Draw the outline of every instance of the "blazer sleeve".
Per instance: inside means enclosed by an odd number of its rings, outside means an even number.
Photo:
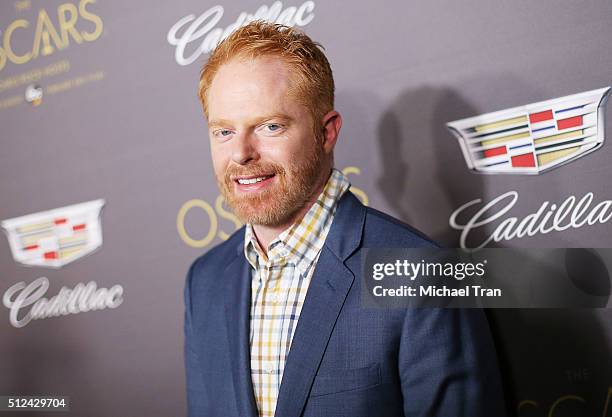
[[[424,308],[407,310],[402,330],[398,365],[402,392],[405,417],[505,417],[505,408],[496,354],[484,312],[479,309]]]
[[[191,285],[195,262],[190,268],[187,276],[184,291],[184,303],[185,307],[184,320],[184,355],[186,375],[187,397],[187,413],[188,417],[193,417],[201,415],[207,408],[208,401],[205,388],[203,375],[202,375],[197,353],[195,349],[195,343],[192,325]]]

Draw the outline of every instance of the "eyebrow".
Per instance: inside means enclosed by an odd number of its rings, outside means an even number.
[[[274,119],[279,119],[287,123],[288,123],[294,120],[293,118],[287,115],[283,114],[272,114],[253,119],[248,122],[249,126],[256,126],[267,120]],[[226,119],[214,119],[208,122],[209,127],[218,127],[231,125],[235,124],[231,121]]]

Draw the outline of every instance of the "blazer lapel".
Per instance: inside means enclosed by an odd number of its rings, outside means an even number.
[[[224,293],[230,357],[232,374],[236,396],[237,405],[241,416],[248,417],[256,417],[257,415],[250,370],[250,344],[249,340],[250,320],[251,278],[249,264],[239,250],[239,255],[228,266],[223,275],[225,282],[225,289]]]
[[[317,371],[341,309],[355,278],[352,272],[343,262],[359,247],[365,214],[365,208],[351,193],[346,192],[340,201],[329,233],[314,271],[295,332],[283,374],[275,415],[277,417],[299,417],[304,407]]]

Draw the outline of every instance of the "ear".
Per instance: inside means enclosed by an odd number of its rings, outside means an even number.
[[[328,154],[332,152],[334,148],[339,135],[340,130],[342,125],[342,117],[337,111],[333,110],[324,115],[322,120],[323,128],[323,147],[324,151]]]

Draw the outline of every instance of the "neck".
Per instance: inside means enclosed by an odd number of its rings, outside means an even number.
[[[284,231],[301,220],[316,201],[323,190],[331,173],[331,168],[327,171],[327,175],[322,176],[313,190],[305,205],[292,216],[287,221],[280,225],[275,225],[271,226],[267,225],[261,225],[253,224],[253,228],[255,236],[263,252],[267,257],[268,248],[271,242],[279,236]]]

